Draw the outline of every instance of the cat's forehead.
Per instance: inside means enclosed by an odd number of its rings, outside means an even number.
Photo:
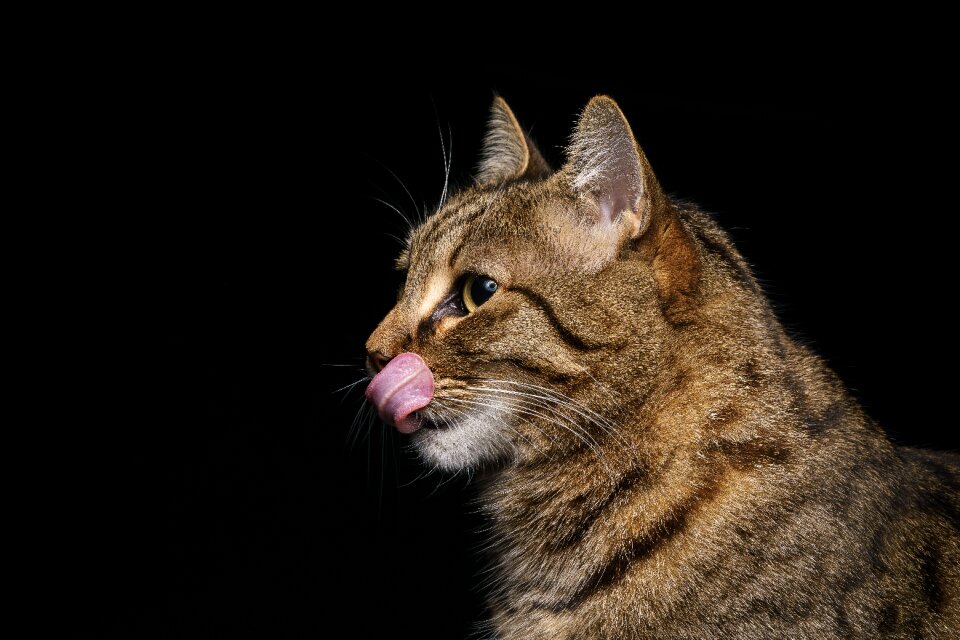
[[[498,253],[507,258],[512,250],[542,234],[543,220],[543,208],[549,197],[543,188],[536,185],[519,184],[495,189],[472,188],[454,197],[423,223],[411,236],[409,250],[413,260],[430,262],[441,260],[452,266],[465,253]]]
[[[564,181],[564,175],[556,174],[547,180],[513,183],[492,188],[474,187],[454,196],[412,233],[407,248],[398,261],[399,268],[408,271],[408,281],[414,284],[431,280],[431,275],[444,271],[448,280],[468,271],[493,276],[533,279],[552,273],[597,272],[612,256],[607,236],[597,225],[584,225],[580,202]]]

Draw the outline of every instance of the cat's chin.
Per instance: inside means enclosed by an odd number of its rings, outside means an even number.
[[[498,431],[499,419],[494,415],[478,415],[447,425],[425,417],[424,426],[414,433],[412,437],[413,445],[425,463],[442,471],[456,472],[493,464],[509,458],[511,446]]]

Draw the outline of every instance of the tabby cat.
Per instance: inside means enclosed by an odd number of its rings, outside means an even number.
[[[411,234],[396,266],[407,275],[400,299],[368,340],[368,365],[375,376],[365,393],[384,421],[408,435],[426,464],[448,472],[481,471],[481,501],[491,523],[493,575],[488,636],[505,640],[665,638],[960,638],[960,457],[894,446],[818,356],[786,334],[744,260],[708,214],[665,196],[617,103],[606,96],[591,99],[578,121],[563,169],[552,171],[502,99],[495,100],[476,184],[449,198]]]

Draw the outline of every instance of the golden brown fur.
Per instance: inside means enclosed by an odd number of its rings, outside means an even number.
[[[495,103],[491,123],[500,152],[485,155],[478,184],[456,195],[414,232],[398,265],[408,273],[401,299],[368,341],[368,351],[388,357],[413,350],[430,366],[436,381],[435,399],[423,413],[438,427],[421,429],[413,438],[426,463],[449,471],[482,470],[482,501],[492,524],[491,637],[506,639],[960,637],[960,467],[957,457],[894,447],[820,359],[785,333],[741,256],[707,214],[665,197],[616,104],[601,96],[587,105],[562,170],[551,173],[501,99]],[[495,297],[466,316],[455,305],[458,282],[465,273],[487,274],[501,285]]]

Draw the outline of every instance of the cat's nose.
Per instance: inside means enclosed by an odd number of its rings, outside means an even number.
[[[392,357],[385,354],[380,351],[376,351],[368,353],[368,361],[369,365],[374,371],[378,372],[382,371],[392,358]]]

